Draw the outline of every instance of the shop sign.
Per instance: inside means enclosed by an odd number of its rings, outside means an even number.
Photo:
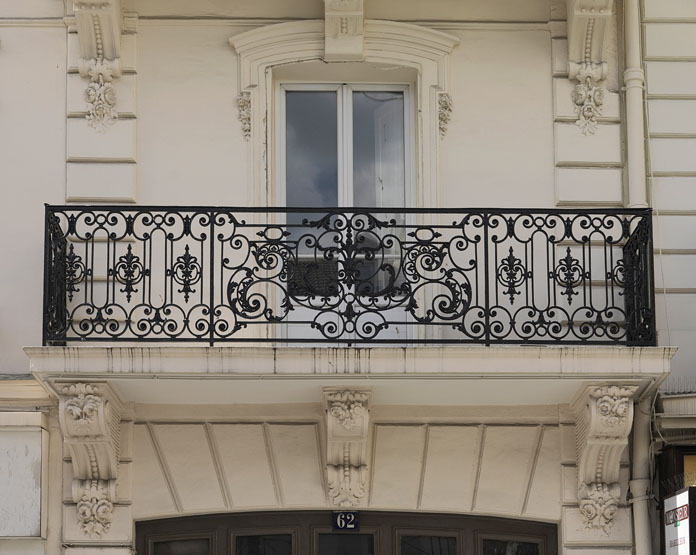
[[[678,492],[674,495],[665,499],[664,506],[665,555],[691,555],[691,521],[690,516],[692,504],[691,501],[696,492],[696,488],[688,488]]]

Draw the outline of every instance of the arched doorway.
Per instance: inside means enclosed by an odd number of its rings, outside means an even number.
[[[333,530],[333,513],[329,511],[286,511],[207,515],[136,522],[136,546],[138,555],[557,555],[557,527],[553,524],[489,517],[446,514],[361,511],[358,516],[358,527],[349,531]]]

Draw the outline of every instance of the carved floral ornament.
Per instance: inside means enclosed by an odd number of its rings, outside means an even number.
[[[340,507],[354,507],[359,506],[367,491],[366,483],[368,466],[366,459],[369,424],[369,405],[371,393],[368,389],[355,389],[325,388],[324,393],[324,404],[326,412],[327,444],[327,467],[328,495],[334,505]]]
[[[619,481],[619,473],[622,454],[628,444],[628,437],[632,427],[633,409],[633,397],[638,387],[633,385],[592,385],[585,388],[575,405],[577,417],[576,424],[576,443],[578,462],[578,500],[580,513],[587,529],[598,529],[607,532],[614,525],[614,518],[619,508],[621,492]]]
[[[69,449],[71,455],[74,477],[72,487],[73,501],[76,505],[76,517],[82,531],[91,538],[99,538],[109,530],[113,518],[114,502],[116,498],[116,481],[118,474],[118,465],[120,433],[120,402],[107,384],[72,383],[59,388],[59,420],[65,443]]]
[[[116,106],[116,93],[112,81],[120,75],[120,37],[123,24],[123,17],[117,0],[82,0],[73,3],[81,55],[79,62],[79,74],[90,81],[85,90],[84,97],[87,107],[86,119],[90,127],[102,133],[117,119]]]
[[[613,10],[613,0],[567,0],[568,26],[568,39],[569,79],[577,81],[571,96],[577,117],[576,124],[584,135],[595,134],[603,106],[605,93],[603,84],[607,76],[606,43]]]

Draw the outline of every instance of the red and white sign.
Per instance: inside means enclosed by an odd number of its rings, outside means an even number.
[[[671,497],[665,499],[664,508],[665,546],[665,551],[666,555],[690,555],[690,528],[689,491],[688,489]]]

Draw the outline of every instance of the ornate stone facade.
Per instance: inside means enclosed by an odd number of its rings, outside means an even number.
[[[621,493],[619,475],[621,456],[628,443],[628,437],[631,430],[633,417],[633,396],[638,388],[632,385],[612,385],[588,385],[576,399],[574,406],[577,415],[576,428],[576,444],[578,464],[578,494],[579,508],[586,528],[606,530],[611,528],[620,503]]]
[[[117,397],[107,384],[72,383],[64,385],[59,389],[59,419],[65,443],[68,447],[71,455],[74,476],[72,490],[73,501],[76,505],[77,518],[83,532],[90,537],[100,537],[109,530],[113,516],[113,504],[116,499],[116,480],[118,476],[118,469],[120,438],[120,421],[121,405]]]
[[[371,394],[369,389],[356,389],[324,388],[324,403],[327,421],[327,475],[330,499],[335,506],[344,507],[354,507],[359,505],[366,494],[367,471],[368,467],[366,459],[367,439],[369,428],[369,405]]]

